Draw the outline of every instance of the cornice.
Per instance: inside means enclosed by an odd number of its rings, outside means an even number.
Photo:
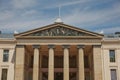
[[[16,37],[16,39],[98,39],[102,40],[102,38],[101,37],[89,36],[23,36],[19,37]]]
[[[0,39],[0,44],[9,44],[7,43],[12,44],[14,43],[15,45],[16,41],[15,39]]]
[[[116,43],[120,43],[120,40],[116,40],[112,39],[114,40],[103,40],[100,42],[105,43],[110,43],[108,44]]]

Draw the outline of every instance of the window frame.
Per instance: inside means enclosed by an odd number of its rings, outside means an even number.
[[[116,61],[116,53],[114,49],[110,49],[109,52],[109,60],[111,63],[115,63]],[[113,51],[114,52],[114,58],[112,58],[113,56],[110,55],[113,55]]]
[[[8,69],[6,68],[2,68],[1,75],[1,80],[6,80],[8,79]],[[6,77],[7,78],[3,79],[4,78],[3,75],[3,70],[6,70]]]
[[[117,73],[117,69],[110,69],[110,74],[111,80],[118,80],[117,77],[118,76]],[[115,74],[114,78],[115,76],[115,79],[112,79],[112,71],[115,71],[116,76]]]
[[[1,61],[5,62],[9,62],[9,51],[10,53],[9,49],[4,49],[3,52],[3,60]],[[5,52],[6,51],[8,52]]]

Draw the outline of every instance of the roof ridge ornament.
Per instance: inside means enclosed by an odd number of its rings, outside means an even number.
[[[61,6],[59,6],[59,13],[58,17],[55,21],[55,23],[63,23],[61,19]]]
[[[15,30],[14,33],[14,34],[18,34],[19,32]]]

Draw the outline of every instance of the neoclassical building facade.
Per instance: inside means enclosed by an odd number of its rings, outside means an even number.
[[[14,63],[15,59],[14,61],[15,58],[14,53],[15,55],[14,51],[15,53],[15,47],[16,43],[14,38],[9,36],[12,36],[10,35],[6,35],[0,34],[0,80],[14,80],[14,65],[15,61]]]
[[[13,49],[14,53],[11,55],[14,55],[14,62],[12,68],[14,69],[10,72],[14,74],[14,75],[10,76],[14,78],[9,79],[10,74],[6,79],[1,78],[1,80],[120,80],[120,39],[119,37],[114,39],[112,38],[105,38],[104,35],[89,31],[85,30],[72,26],[59,22],[56,23],[52,24],[32,30],[17,34],[14,35],[13,46],[12,50]],[[4,76],[6,74],[1,70],[5,69],[1,67],[1,62],[0,64],[0,75]],[[1,42],[0,44],[5,44]],[[12,40],[10,43],[12,44]],[[2,48],[0,48],[0,49],[4,49]]]
[[[102,45],[101,49],[102,51],[102,55],[103,69],[103,80],[120,80],[120,36],[115,37],[117,36],[110,38],[104,38],[102,41]]]

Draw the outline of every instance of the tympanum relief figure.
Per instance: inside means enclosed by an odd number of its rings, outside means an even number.
[[[30,34],[32,36],[83,36],[88,34],[85,34],[85,33],[74,30],[67,28],[59,26],[57,27],[48,29],[38,32]]]

